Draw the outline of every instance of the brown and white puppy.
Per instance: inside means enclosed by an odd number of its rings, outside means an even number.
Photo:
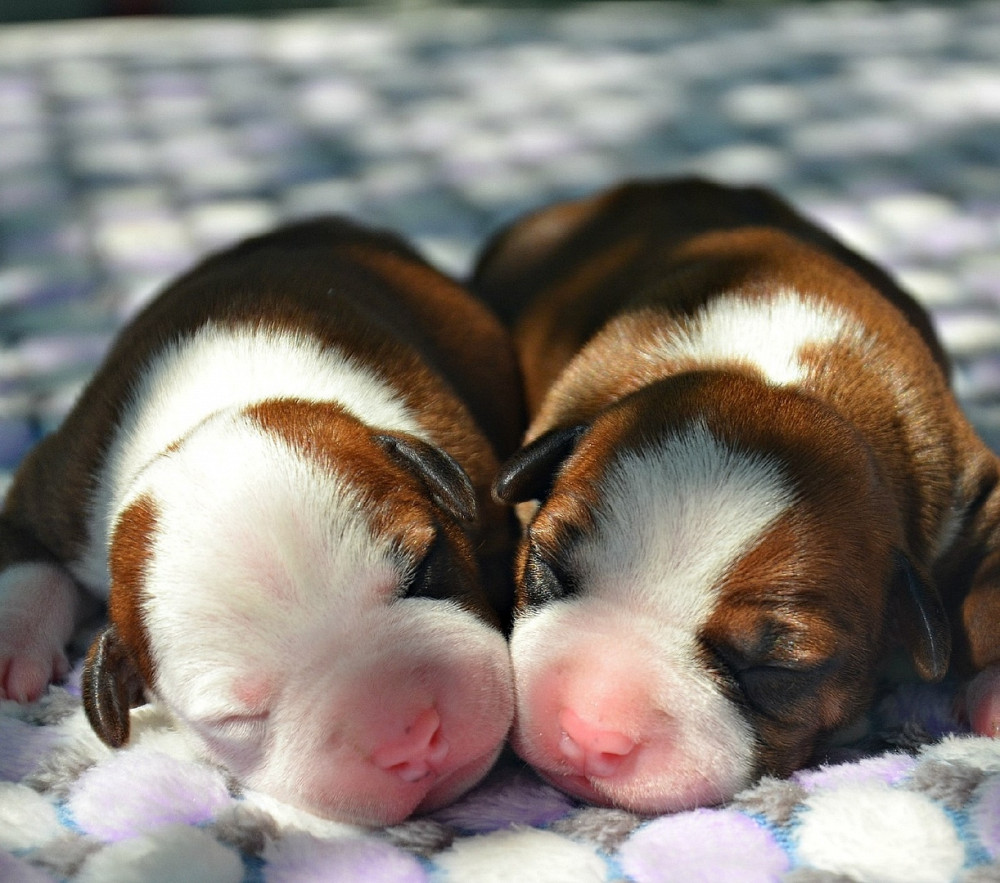
[[[940,679],[950,663],[949,613],[956,618],[960,664],[979,670],[998,662],[998,460],[973,433],[949,390],[944,356],[925,315],[888,277],[763,191],[683,180],[628,184],[591,198],[546,208],[507,227],[483,253],[472,286],[514,325],[531,417],[525,447],[502,468],[494,492],[509,504],[533,500],[518,558],[518,608],[511,643],[517,706],[512,740],[516,750],[554,784],[585,799],[649,813],[724,801],[764,772],[782,776],[809,762],[825,736],[853,720],[870,699],[879,662],[896,640],[906,646],[923,678]],[[991,732],[999,718],[994,668],[971,712],[976,729]]]
[[[498,458],[516,448],[521,407],[514,356],[505,331],[484,307],[395,238],[334,219],[291,225],[211,257],[174,283],[126,328],[64,424],[27,457],[10,491],[0,525],[0,696],[29,701],[66,668],[64,652],[84,590],[108,598],[110,625],[91,647],[84,674],[84,705],[99,736],[115,747],[129,739],[129,708],[148,698],[164,703],[205,752],[247,785],[322,816],[361,823],[390,823],[451,801],[479,780],[498,755],[514,706],[507,644],[501,629],[505,549],[513,540],[509,513],[489,499]]]

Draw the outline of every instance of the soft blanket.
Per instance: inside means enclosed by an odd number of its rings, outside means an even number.
[[[133,744],[114,753],[96,741],[81,712],[78,687],[72,681],[30,706],[2,705],[0,717],[0,849],[0,880],[45,881],[53,878],[110,883],[192,880],[223,883],[311,881],[509,883],[520,881],[555,883],[695,881],[821,883],[852,880],[921,883],[1000,880],[1000,741],[965,735],[953,711],[951,685],[932,687],[905,684],[888,691],[838,759],[783,780],[767,778],[737,796],[730,805],[646,819],[621,810],[582,806],[544,784],[510,757],[480,786],[448,809],[383,830],[367,830],[320,820],[239,787],[220,770],[195,759],[166,720],[150,707],[135,712]]]

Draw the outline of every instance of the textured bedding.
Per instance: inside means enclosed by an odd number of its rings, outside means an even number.
[[[459,881],[471,883],[629,881],[636,883],[711,881],[826,883],[849,881],[992,881],[1000,878],[1000,746],[989,739],[964,735],[952,711],[952,689],[897,686],[883,698],[853,739],[826,763],[785,780],[764,779],[726,806],[645,819],[625,811],[579,806],[506,757],[480,787],[447,809],[385,829],[369,830],[318,820],[239,787],[220,771],[193,758],[179,735],[150,707],[133,713],[133,740],[129,747],[112,753],[88,729],[73,682],[54,688],[34,707],[6,706],[0,720],[0,849],[0,880],[161,881]]]
[[[622,177],[700,172],[728,181],[765,183],[896,274],[930,310],[954,362],[957,393],[985,438],[1000,445],[1000,5],[834,2],[754,6],[604,3],[518,10],[435,6],[393,12],[352,10],[250,19],[117,20],[0,28],[0,494],[27,448],[59,422],[119,326],[167,280],[207,250],[287,219],[331,211],[396,228],[447,270],[464,274],[479,242],[504,221],[544,201],[587,193]],[[765,779],[725,806],[655,818],[579,805],[543,784],[511,757],[457,805],[386,830],[362,830],[306,817],[239,786],[196,758],[153,708],[138,711],[132,746],[113,753],[92,736],[79,708],[78,674],[31,706],[0,703],[0,880],[178,881],[635,881],[900,881],[1000,881],[1000,743],[966,735],[954,685],[887,681],[870,714],[822,764],[782,781]]]

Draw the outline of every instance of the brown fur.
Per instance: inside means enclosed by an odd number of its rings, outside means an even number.
[[[36,537],[58,560],[71,560],[78,553],[87,525],[78,517],[132,383],[146,361],[167,341],[192,333],[209,321],[226,324],[302,330],[328,344],[346,346],[363,363],[391,376],[413,410],[426,415],[438,442],[457,457],[479,487],[490,482],[492,457],[505,457],[515,446],[522,421],[516,365],[505,332],[486,310],[465,295],[458,285],[433,269],[400,240],[386,233],[369,231],[337,218],[292,225],[210,257],[174,282],[125,328],[64,424],[28,454],[16,476],[3,513],[11,523]]]
[[[132,657],[139,673],[146,684],[152,684],[156,681],[149,638],[142,616],[142,587],[145,583],[145,571],[152,558],[157,518],[156,503],[146,495],[135,500],[123,511],[112,539],[109,560],[112,587],[109,598],[109,617],[116,625],[123,644],[132,649]]]

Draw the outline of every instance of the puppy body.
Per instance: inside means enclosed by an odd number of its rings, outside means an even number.
[[[502,329],[481,307],[397,240],[333,219],[291,226],[212,257],[173,284],[125,330],[63,426],[31,452],[14,480],[0,523],[0,689],[8,698],[31,699],[66,666],[63,650],[81,600],[77,585],[108,601],[111,625],[93,645],[85,672],[85,705],[98,734],[114,746],[128,739],[128,708],[148,697],[164,702],[200,748],[248,785],[325,816],[382,824],[453,799],[483,776],[499,750],[513,713],[509,661],[499,621],[504,603],[507,517],[488,497],[497,459],[514,447],[519,416],[514,361]]]
[[[473,286],[514,324],[531,416],[525,447],[501,470],[495,493],[508,502],[539,500],[524,516],[527,526],[518,559],[519,609],[512,637],[517,702],[514,747],[555,784],[587,799],[655,813],[722,801],[763,772],[783,775],[808,762],[823,737],[854,719],[870,698],[879,661],[894,639],[903,642],[924,678],[943,677],[950,658],[949,613],[956,624],[956,665],[986,670],[1000,659],[996,639],[997,462],[961,414],[948,387],[946,361],[924,312],[883,274],[766,193],[684,180],[631,184],[584,201],[548,208],[515,224],[493,241],[477,268]],[[990,731],[996,710],[992,680],[970,710],[976,728]]]

